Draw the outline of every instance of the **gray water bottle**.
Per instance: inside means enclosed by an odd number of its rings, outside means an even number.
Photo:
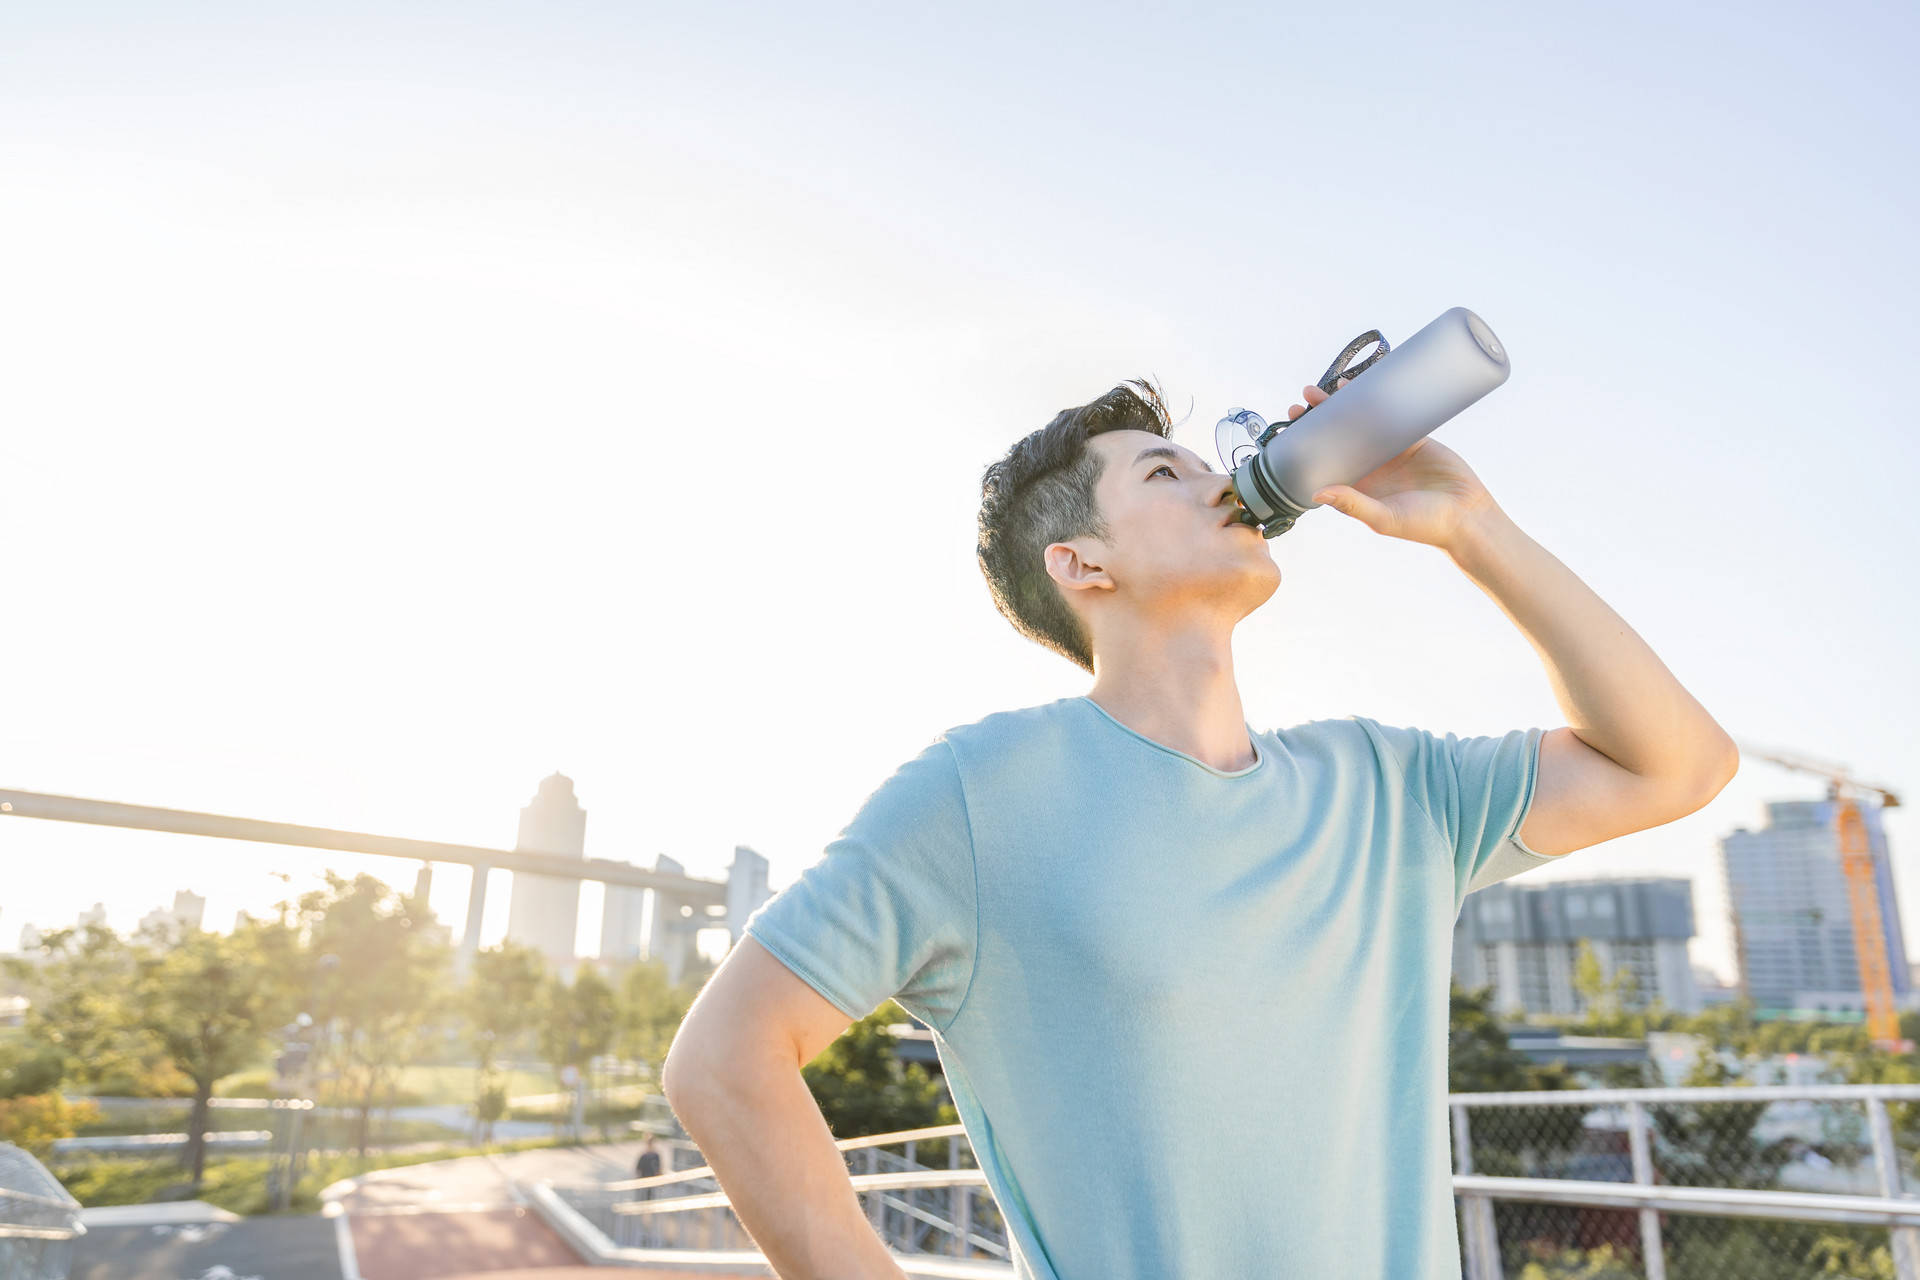
[[[1319,506],[1310,496],[1327,485],[1350,485],[1413,445],[1504,382],[1511,372],[1506,350],[1483,320],[1467,308],[1456,306],[1443,313],[1394,350],[1375,330],[1353,340],[1318,383],[1330,396],[1291,421],[1269,424],[1253,410],[1233,409],[1216,427],[1216,442],[1247,520],[1271,539],[1288,530],[1303,513]],[[1345,365],[1361,347],[1377,342],[1379,349],[1352,369]],[[1351,381],[1334,391],[1341,376]]]

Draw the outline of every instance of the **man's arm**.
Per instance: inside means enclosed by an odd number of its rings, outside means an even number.
[[[1324,485],[1313,497],[1382,535],[1440,547],[1504,611],[1539,653],[1568,725],[1543,734],[1533,797],[1519,838],[1538,853],[1556,855],[1676,820],[1705,806],[1738,771],[1738,745],[1680,684],[1639,636],[1574,573],[1514,525],[1462,457],[1429,435],[1350,485]],[[1287,415],[1293,420],[1330,394],[1310,384]]]
[[[1496,503],[1489,501],[1462,521],[1442,545],[1457,566],[1500,607],[1539,653],[1568,726],[1550,731],[1542,740],[1534,798],[1519,838],[1542,854],[1560,854],[1678,819],[1699,809],[1721,791],[1738,770],[1739,752],[1732,738],[1683,687],[1641,637],[1568,567],[1521,530]]]
[[[860,1210],[845,1161],[799,1070],[849,1025],[850,1020],[748,935],[734,947],[700,993],[677,1032],[662,1069],[662,1087],[674,1111],[710,1165],[741,1222],[782,1280],[847,1277],[904,1280],[904,1274]]]

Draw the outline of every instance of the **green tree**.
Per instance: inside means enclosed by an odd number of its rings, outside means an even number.
[[[697,986],[684,982],[677,987],[669,984],[664,963],[655,959],[631,963],[619,977],[618,1020],[615,1048],[622,1057],[639,1060],[652,1071],[657,1085],[659,1066],[698,992]]]
[[[65,1067],[64,1057],[55,1046],[30,1039],[0,1041],[0,1100],[50,1093],[58,1089]]]
[[[1523,1054],[1511,1048],[1509,1036],[1492,1009],[1493,990],[1490,986],[1468,989],[1455,982],[1450,988],[1448,1074],[1450,1092],[1463,1093],[1520,1091],[1531,1087],[1530,1060]]]
[[[203,1181],[210,1101],[217,1080],[253,1062],[264,1046],[267,1032],[288,1017],[283,986],[266,968],[255,930],[244,926],[229,936],[191,929],[171,945],[158,938],[135,949],[132,1020],[160,1043],[172,1063],[193,1083],[185,1159],[196,1195]]]
[[[1551,1256],[1530,1260],[1520,1273],[1520,1280],[1638,1280],[1642,1273],[1629,1256],[1606,1242],[1591,1251],[1578,1248],[1554,1249]]]
[[[1570,1093],[1568,1106],[1468,1108],[1468,1122],[1475,1172],[1495,1176],[1519,1176],[1536,1173],[1542,1163],[1571,1151],[1582,1140],[1584,1118],[1589,1108],[1576,1104],[1579,1082],[1563,1063],[1536,1063],[1511,1047],[1509,1037],[1492,1010],[1493,988],[1466,989],[1455,983],[1450,986],[1449,1090],[1455,1093],[1556,1091]]]
[[[99,1092],[137,1096],[181,1096],[191,1092],[191,1082],[171,1064],[162,1046],[135,1017],[129,996],[137,965],[136,949],[105,925],[91,925],[54,931],[42,937],[35,959],[10,961],[10,971],[22,978],[31,992],[32,1006],[26,1026],[29,1042],[48,1056],[41,1066],[42,1078],[50,1063],[58,1063],[53,1083],[67,1082]]]
[[[593,1058],[607,1052],[615,1036],[615,1001],[612,987],[593,965],[582,963],[570,987],[555,976],[548,979],[544,1013],[538,1028],[542,1057],[555,1068],[556,1076],[564,1079],[565,1068],[571,1067],[579,1074],[574,1089],[585,1090]],[[577,1138],[577,1127],[570,1123],[569,1128]]]
[[[545,963],[537,949],[510,941],[476,952],[462,1002],[463,1028],[476,1055],[475,1115],[481,1142],[491,1141],[494,1123],[506,1112],[507,1091],[496,1069],[500,1052],[541,1021],[545,983]]]
[[[1578,944],[1573,977],[1574,990],[1582,997],[1587,1026],[1596,1034],[1627,1034],[1629,1011],[1637,999],[1638,982],[1630,968],[1617,965],[1612,975],[1605,974],[1590,940],[1582,938]]]
[[[889,1025],[908,1022],[908,1015],[891,999],[865,1017],[855,1022],[802,1069],[802,1075],[836,1140],[957,1122],[957,1110],[941,1101],[942,1085],[919,1063],[901,1063],[897,1037],[887,1030]],[[931,1150],[919,1153],[922,1161],[941,1159]]]
[[[325,1032],[327,1057],[336,1072],[339,1094],[355,1109],[355,1145],[363,1157],[368,1149],[372,1112],[384,1094],[390,1107],[399,1071],[421,1054],[436,1019],[449,1016],[450,951],[427,931],[435,921],[424,900],[398,893],[377,878],[363,873],[350,880],[328,871],[325,887],[300,896],[297,916],[305,938],[308,975]],[[331,966],[318,963],[328,956],[338,958]]]

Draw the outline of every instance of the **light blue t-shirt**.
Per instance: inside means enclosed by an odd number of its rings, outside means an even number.
[[[815,863],[750,916],[744,930],[852,1019],[892,998],[929,1026],[960,1118],[1008,1228],[1021,1280],[1459,1280],[1446,1099],[1451,931],[1467,892],[1550,862],[1517,839],[1533,793],[1542,728],[1464,739],[1352,716],[1251,734],[1256,763],[1228,773],[1145,737],[1084,696],[994,714],[948,731],[883,783]]]

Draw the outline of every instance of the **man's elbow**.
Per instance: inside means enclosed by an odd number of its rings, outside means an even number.
[[[1699,779],[1690,790],[1690,805],[1681,816],[1695,812],[1704,807],[1719,795],[1737,774],[1741,761],[1739,749],[1732,739],[1728,737],[1723,748],[1714,759],[1713,764],[1699,775]]]
[[[711,1071],[700,1064],[700,1048],[688,1034],[688,1023],[683,1021],[662,1061],[659,1081],[662,1094],[671,1105],[689,1095],[690,1087]]]
[[[1716,797],[1733,779],[1737,774],[1741,763],[1741,753],[1737,744],[1731,737],[1727,737],[1722,748],[1718,761],[1718,767],[1712,772],[1704,803]]]

